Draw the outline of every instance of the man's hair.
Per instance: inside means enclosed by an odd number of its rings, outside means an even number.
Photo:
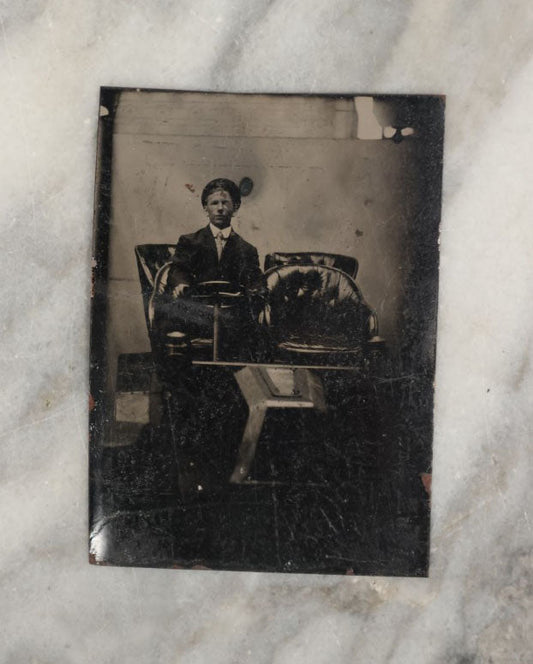
[[[218,178],[209,182],[203,189],[201,197],[202,206],[206,206],[209,195],[215,191],[222,190],[227,192],[231,197],[234,207],[235,212],[238,210],[241,204],[241,197],[239,187],[231,180],[224,178]]]

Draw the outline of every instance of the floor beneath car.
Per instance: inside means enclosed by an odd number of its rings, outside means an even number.
[[[159,417],[152,417],[152,423],[120,423],[114,444],[94,451],[91,467],[91,551],[94,562],[105,564],[170,567],[194,567],[237,570],[406,575],[427,574],[429,519],[429,506],[420,475],[428,470],[430,432],[426,417],[415,418],[417,399],[424,397],[412,380],[363,380],[359,374],[345,371],[318,371],[328,405],[326,413],[311,409],[270,409],[267,413],[249,479],[240,485],[229,482],[249,410],[234,377],[235,367],[190,367],[186,376],[161,397]]]

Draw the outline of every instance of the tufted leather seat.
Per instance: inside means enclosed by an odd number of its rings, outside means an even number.
[[[362,357],[367,341],[377,334],[377,321],[375,315],[364,300],[353,279],[342,270],[305,258],[308,263],[299,264],[291,262],[272,267],[265,273],[269,298],[263,316],[263,322],[269,329],[275,347],[274,354],[290,362],[328,364],[343,364],[355,362]],[[266,264],[273,264],[269,259]]]
[[[166,292],[167,280],[175,249],[174,245],[153,244],[136,246],[135,251],[141,287],[145,317],[152,349],[156,357],[163,363],[170,356],[184,359],[209,360],[213,359],[214,333],[214,313],[209,292],[204,292],[204,286],[214,286],[215,282],[208,284],[197,284],[183,297],[177,302],[171,300]],[[250,316],[245,303],[235,292],[226,292],[225,302],[219,306],[220,337],[218,346],[224,345],[225,359],[236,359],[240,352],[250,353],[250,344],[254,337],[252,331],[248,328],[242,327],[243,339],[238,348],[231,338],[233,328],[241,318],[247,322]],[[227,284],[229,291],[234,291],[231,285]]]
[[[265,272],[274,267],[297,264],[300,265],[322,265],[326,267],[333,267],[342,271],[355,280],[358,270],[358,261],[353,257],[336,254],[317,252],[300,252],[294,253],[276,252],[265,256]]]

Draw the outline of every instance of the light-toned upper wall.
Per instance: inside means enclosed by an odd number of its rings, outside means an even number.
[[[259,250],[261,263],[269,251],[323,251],[356,256],[360,264],[358,282],[368,302],[378,311],[383,335],[394,345],[398,337],[403,303],[403,277],[410,268],[405,241],[417,201],[416,139],[395,143],[384,140],[356,140],[357,119],[353,99],[248,96],[125,92],[117,111],[113,149],[112,216],[110,267],[110,334],[117,353],[149,351],[133,247],[145,243],[175,243],[180,234],[194,231],[207,222],[199,199],[204,185],[214,177],[227,177],[238,182],[245,175],[255,182],[251,195],[245,198],[233,224],[236,230]]]

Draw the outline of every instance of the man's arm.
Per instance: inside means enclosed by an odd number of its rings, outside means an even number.
[[[263,274],[259,266],[259,262],[258,253],[254,246],[246,242],[239,238],[240,243],[236,248],[236,253],[231,256],[237,268],[235,274],[239,282],[248,294],[260,288],[262,281]]]
[[[256,293],[261,293],[264,289],[264,284],[265,282],[263,273],[260,268],[258,253],[254,246],[250,254],[247,271],[247,286],[249,291]]]
[[[194,281],[194,277],[192,265],[194,250],[190,239],[186,236],[181,236],[178,241],[175,252],[169,272],[167,282],[167,291],[174,297],[182,295],[186,289]]]
[[[250,310],[253,319],[257,321],[265,306],[266,298],[266,281],[263,273],[260,268],[258,253],[254,246],[250,245],[246,260],[246,272],[243,276],[243,280],[249,300]]]

